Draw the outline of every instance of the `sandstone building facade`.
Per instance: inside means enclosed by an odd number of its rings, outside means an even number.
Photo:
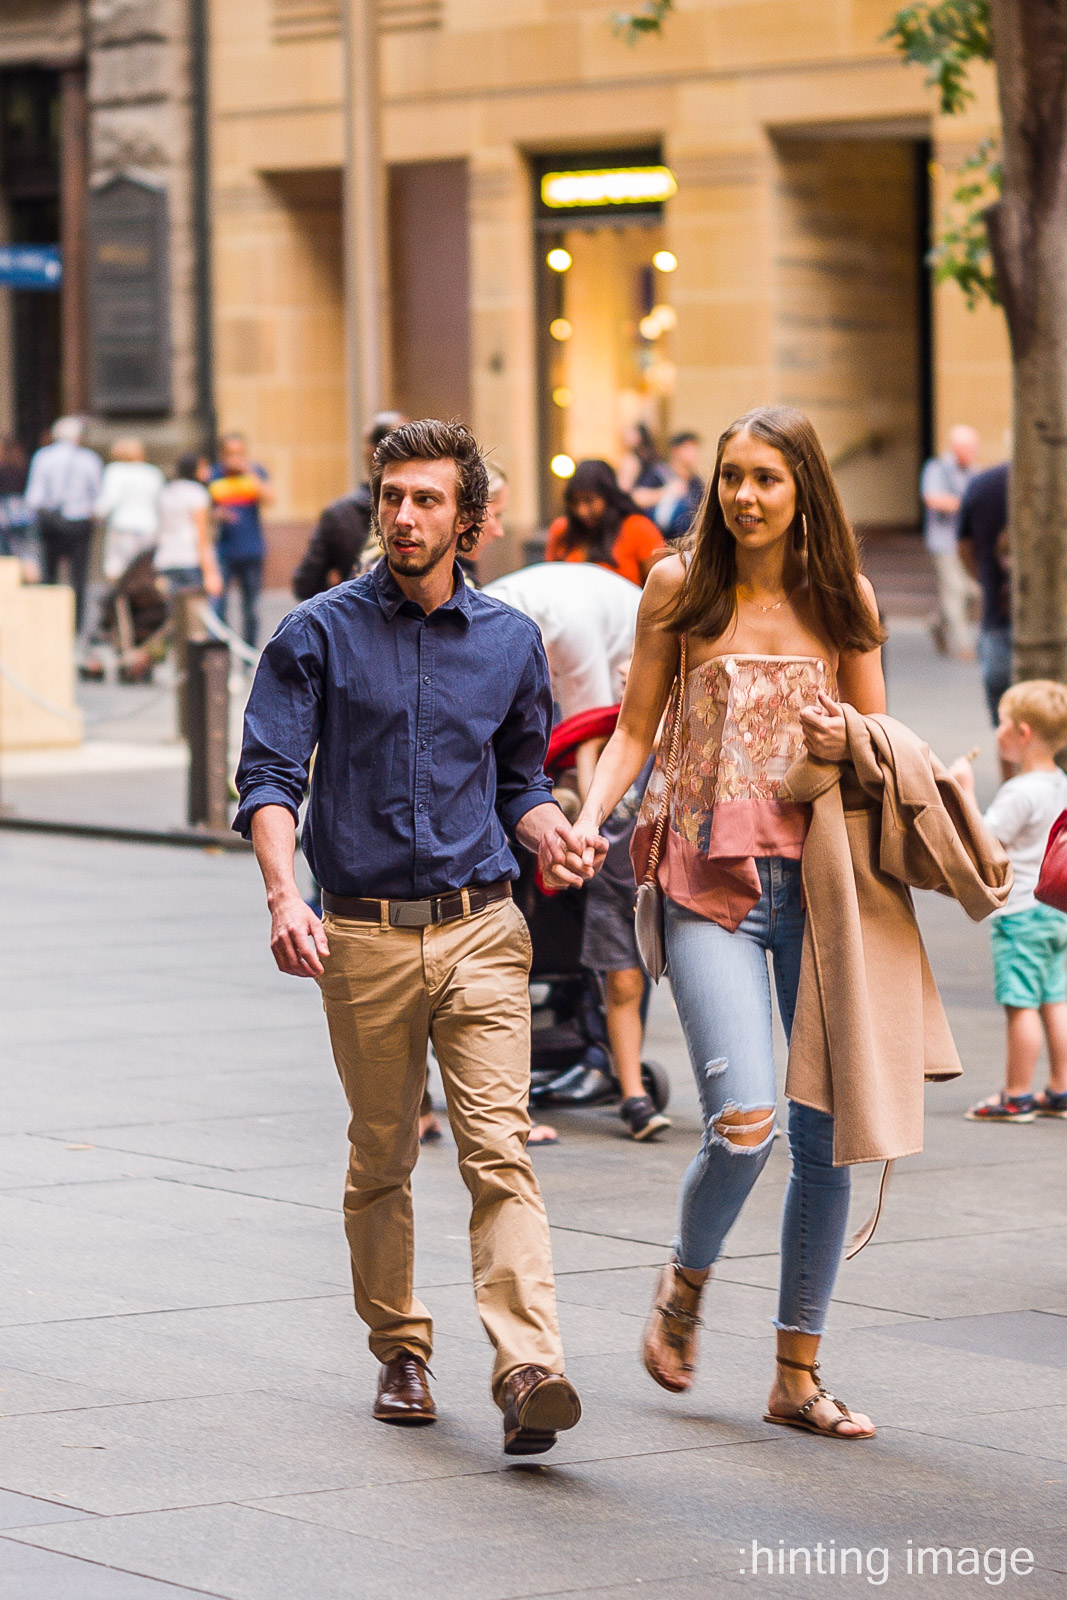
[[[140,434],[153,457],[166,461],[201,442],[211,427],[207,235],[196,209],[198,170],[206,198],[206,168],[197,151],[195,41],[202,0],[5,0],[0,28],[0,246],[60,247],[61,287],[0,287],[0,433],[17,435],[29,449],[60,410],[91,414],[94,442],[103,445],[119,432]]]
[[[784,399],[809,409],[835,461],[851,516],[867,528],[916,525],[919,461],[954,420],[980,428],[985,460],[1001,457],[1010,406],[1006,339],[998,311],[968,312],[954,286],[933,290],[923,256],[959,159],[996,123],[992,80],[981,76],[967,117],[943,121],[921,71],[904,68],[881,37],[894,8],[889,0],[680,0],[662,35],[630,46],[613,31],[609,0],[380,0],[383,146],[389,173],[392,401],[407,410],[467,415],[511,476],[516,539],[545,521],[559,496],[552,460],[586,454],[618,456],[621,428],[640,417],[661,430],[695,428],[710,446],[726,421],[753,404]],[[278,480],[280,517],[305,520],[348,483],[344,390],[343,85],[340,0],[212,0],[211,48],[216,384],[220,421],[246,429]],[[558,190],[581,203],[546,204],[546,177],[666,168],[668,195],[600,206],[570,180]]]

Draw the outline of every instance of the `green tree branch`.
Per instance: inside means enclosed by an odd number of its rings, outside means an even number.
[[[673,0],[645,0],[636,10],[613,13],[612,24],[615,32],[625,38],[627,43],[633,45],[646,35],[662,33],[664,22],[673,10]]]
[[[928,0],[898,10],[883,38],[892,42],[905,61],[927,67],[927,82],[938,91],[941,114],[957,116],[974,97],[967,78],[971,62],[993,60],[989,0]],[[986,138],[962,165],[939,236],[928,256],[938,283],[950,281],[958,284],[971,310],[984,301],[1001,304],[986,223],[986,212],[1000,198],[1002,178],[998,142]]]
[[[939,90],[941,114],[957,115],[974,96],[967,81],[968,65],[975,60],[992,61],[992,46],[988,0],[926,0],[898,10],[883,38],[892,42],[906,61],[926,66],[928,74],[927,82]]]

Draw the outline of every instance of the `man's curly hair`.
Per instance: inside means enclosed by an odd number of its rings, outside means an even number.
[[[458,517],[465,526],[457,542],[457,553],[467,555],[477,547],[486,515],[488,496],[488,475],[482,453],[471,431],[461,422],[424,419],[402,423],[385,435],[373,452],[370,476],[372,508],[372,532],[382,541],[377,509],[384,469],[391,464],[420,460],[453,460],[456,468],[456,496]]]

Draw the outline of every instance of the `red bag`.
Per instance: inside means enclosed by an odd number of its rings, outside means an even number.
[[[1057,819],[1051,828],[1037,884],[1034,893],[1037,900],[1067,914],[1067,809]]]

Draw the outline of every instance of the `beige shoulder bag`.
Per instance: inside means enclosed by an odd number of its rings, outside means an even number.
[[[686,675],[687,641],[684,633],[681,638],[678,676],[673,687],[674,708],[669,728],[667,754],[664,770],[664,791],[660,810],[653,832],[646,871],[637,892],[635,904],[635,937],[641,961],[654,983],[658,983],[666,970],[666,959],[663,893],[657,881],[657,873],[669,818],[671,796],[674,784],[680,740]]]

